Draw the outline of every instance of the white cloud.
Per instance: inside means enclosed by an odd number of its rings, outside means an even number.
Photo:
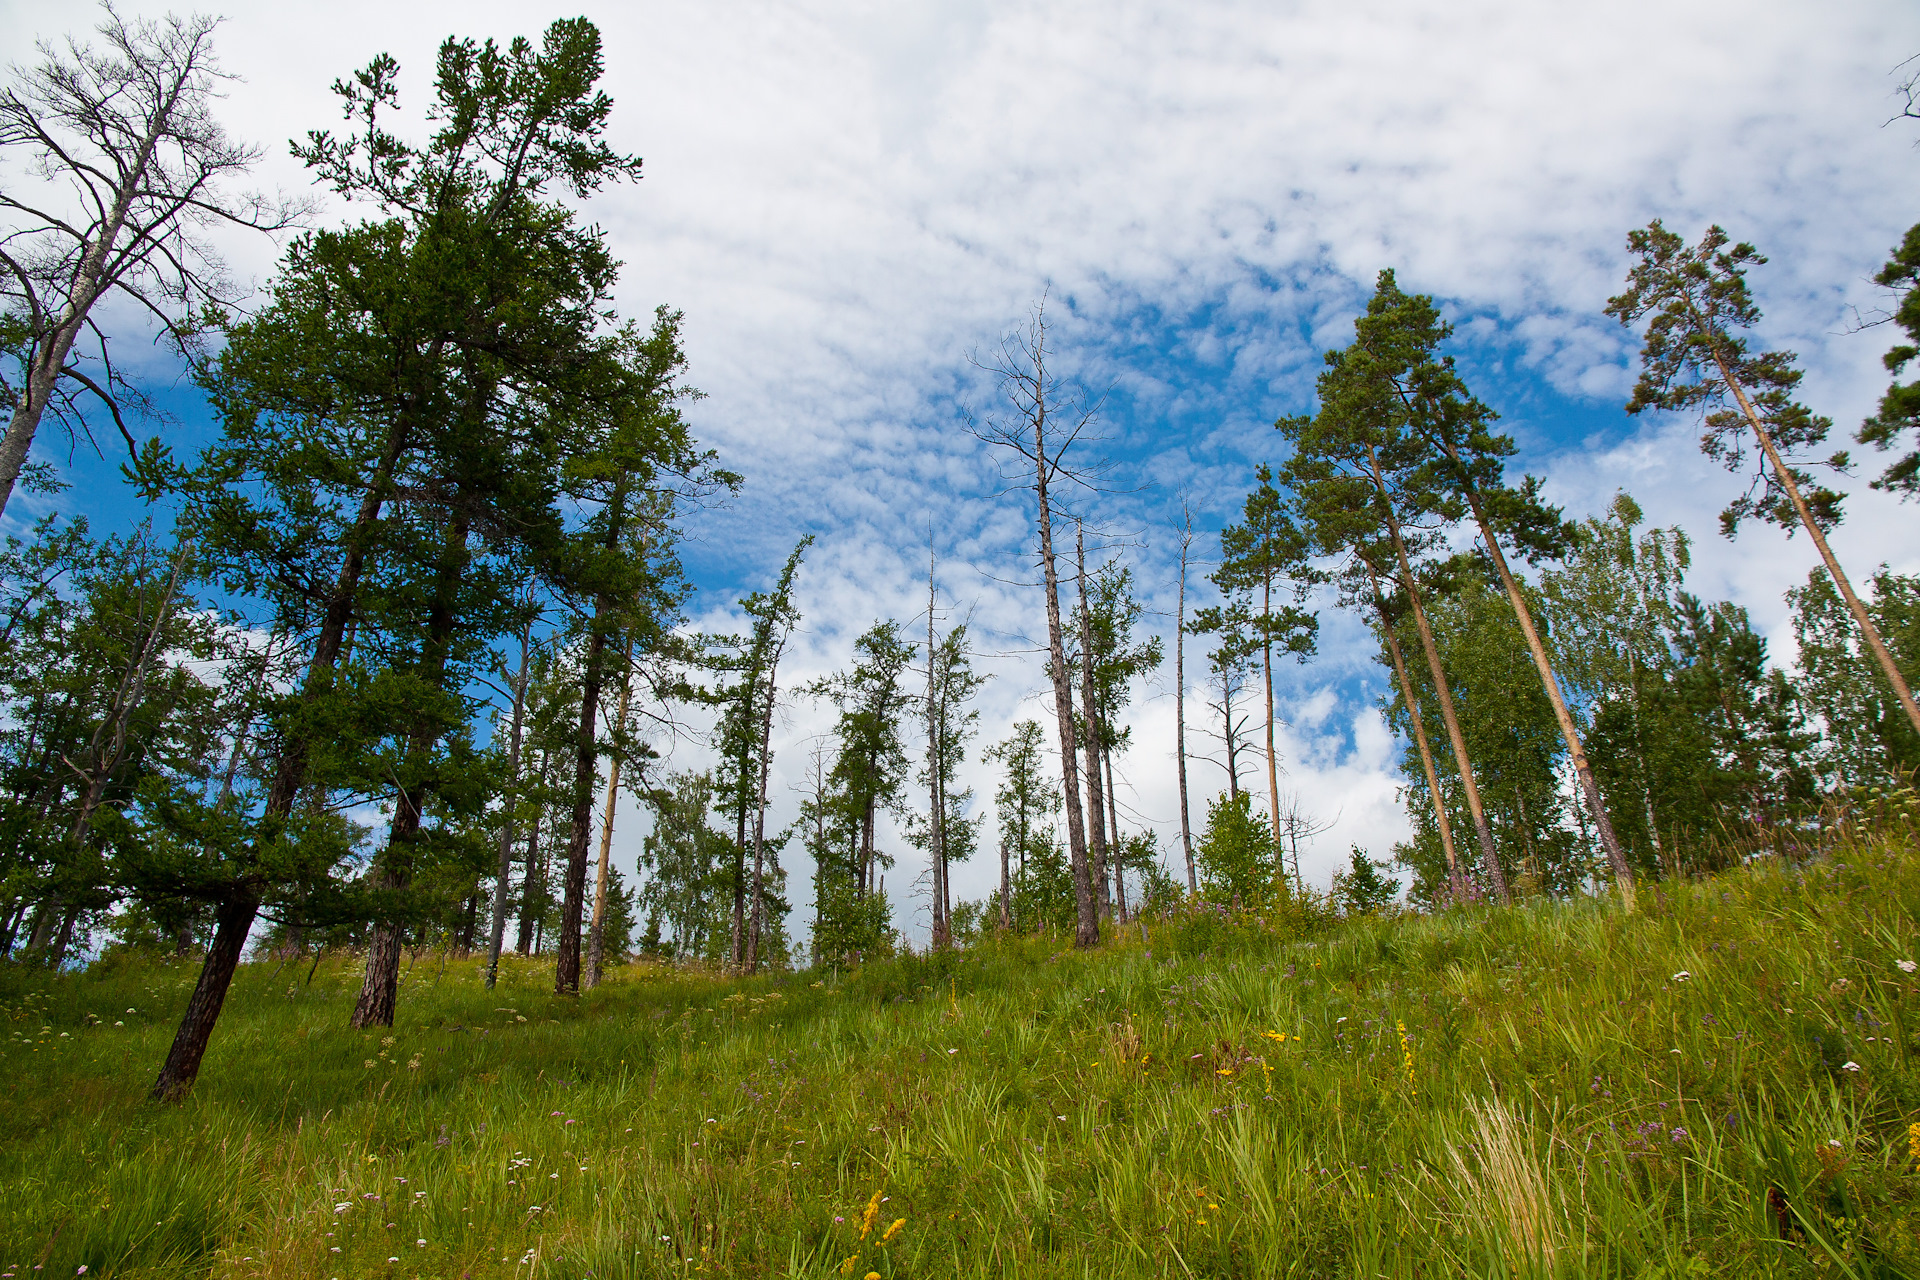
[[[1065,356],[1093,387],[1114,386],[1114,448],[1130,481],[1158,488],[1097,503],[1105,525],[1137,534],[1141,580],[1170,614],[1172,567],[1162,508],[1182,489],[1215,519],[1238,500],[1276,414],[1307,408],[1321,349],[1340,343],[1379,266],[1448,302],[1474,367],[1504,385],[1607,410],[1631,384],[1629,337],[1600,312],[1624,272],[1624,233],[1658,214],[1689,235],[1716,219],[1774,256],[1753,279],[1767,313],[1764,334],[1803,353],[1809,398],[1847,431],[1877,395],[1885,331],[1845,334],[1848,308],[1875,302],[1866,279],[1920,208],[1915,129],[1888,128],[1892,64],[1920,48],[1920,10],[1886,0],[1843,6],[1691,0],[1577,6],[1504,3],[1112,3],[765,3],[623,6],[603,13],[616,145],[647,156],[647,179],[593,202],[625,262],[623,309],[640,316],[658,300],[685,307],[701,431],[749,481],[737,503],[701,522],[690,554],[711,612],[768,576],[803,529],[823,534],[803,579],[807,632],[792,658],[796,679],[833,670],[874,616],[915,614],[931,526],[952,595],[973,605],[977,631],[1008,651],[984,699],[983,742],[1034,708],[1039,592],[1020,586],[1028,527],[1017,493],[998,498],[993,461],[957,426],[955,404],[985,405],[990,393],[967,353],[991,348],[1049,285]],[[434,44],[443,34],[527,35],[571,8],[498,4],[394,6],[351,1],[247,6],[221,31],[226,62],[247,76],[226,109],[237,130],[270,145],[269,180],[304,182],[279,140],[338,120],[325,85],[385,49],[402,60],[404,104],[423,102]],[[1722,544],[1711,518],[1735,484],[1700,457],[1683,422],[1567,427],[1512,411],[1525,462],[1576,515],[1595,510],[1626,484],[1658,523],[1682,522],[1700,538],[1696,590],[1744,601],[1780,641],[1783,588],[1804,578],[1811,548],[1758,528]],[[1322,667],[1288,676],[1295,784],[1342,820],[1314,854],[1324,873],[1355,840],[1381,853],[1399,831],[1391,744],[1376,714],[1353,703],[1357,627],[1330,620]],[[1920,554],[1911,513],[1859,488],[1837,545],[1862,571],[1882,557],[1911,570]],[[1132,803],[1177,846],[1167,753],[1170,698],[1138,705]],[[30,35],[82,15],[2,3],[0,52],[23,58]],[[796,707],[784,732],[783,785],[825,714]],[[270,247],[245,241],[233,260],[254,277],[271,271]],[[957,879],[977,894],[985,861]]]

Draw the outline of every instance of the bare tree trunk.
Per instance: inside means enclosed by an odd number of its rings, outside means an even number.
[[[941,729],[943,718],[939,685],[938,652],[936,646],[935,619],[937,596],[933,562],[930,555],[929,580],[929,604],[927,618],[927,645],[928,679],[925,716],[928,730],[928,770],[930,805],[928,836],[931,867],[931,943],[936,950],[951,947],[950,923],[946,915],[947,899],[945,883],[945,820]]]
[[[1378,459],[1370,448],[1374,480],[1394,548],[1402,581],[1414,616],[1462,783],[1486,871],[1501,903],[1510,899],[1491,833],[1450,688],[1401,533],[1401,528],[1379,469]]]
[[[1791,472],[1780,456],[1769,432],[1742,387],[1716,348],[1715,359],[1726,385],[1731,389],[1806,530],[1816,546],[1833,582],[1855,620],[1916,733],[1920,733],[1920,708],[1864,604],[1857,595],[1807,505]]]
[[[521,663],[514,682],[514,698],[508,751],[506,788],[502,803],[502,825],[499,842],[498,861],[491,920],[488,963],[485,978],[485,989],[492,990],[496,984],[500,957],[504,941],[506,905],[509,891],[512,849],[515,838],[514,808],[518,798],[519,768],[523,740],[525,699],[531,664],[530,623],[530,619],[523,627],[521,638]]]
[[[1262,636],[1262,662],[1265,708],[1265,741],[1270,803],[1270,811],[1275,848],[1280,850],[1282,841],[1277,780],[1277,751],[1275,737],[1275,708],[1271,664],[1271,633],[1263,627]],[[1270,618],[1271,581],[1266,579],[1263,584],[1262,620]]]
[[[1099,941],[1098,917],[1089,865],[1080,798],[1070,677],[1064,652],[1063,633],[1047,488],[1044,417],[1035,421],[1036,466],[1040,543],[1049,633],[1049,661],[1062,763],[1064,805],[1066,810],[1070,858],[1077,913],[1075,945],[1081,949],[1096,946]]]
[[[758,777],[754,829],[754,858],[752,915],[746,962],[748,972],[757,972],[760,945],[765,925],[765,821],[770,761],[771,725],[776,703],[777,669],[783,655],[786,633],[778,630],[781,621],[776,616],[768,625],[777,630],[767,668],[765,702],[760,724]]]
[[[604,928],[609,880],[610,850],[616,813],[622,757],[616,752],[610,759],[596,874],[595,897],[590,930],[586,979],[585,985],[590,989],[601,982],[604,960]],[[631,687],[631,671],[624,671],[616,711],[616,735],[623,737],[627,726]],[[632,644],[630,640],[626,647],[624,662],[630,667],[632,656]]]
[[[1109,846],[1113,871],[1116,917],[1124,924],[1128,918],[1124,879],[1123,852],[1117,821],[1117,793],[1114,782],[1111,748],[1104,744],[1104,734],[1101,754],[1105,772],[1107,811],[1109,826]]]
[[[1180,568],[1176,625],[1176,754],[1182,845],[1190,893],[1197,894],[1197,880],[1190,819],[1187,765],[1184,734],[1184,600],[1190,551],[1193,538],[1191,513],[1183,508],[1183,524],[1180,548]]]
[[[1085,763],[1088,795],[1087,829],[1089,833],[1091,876],[1096,891],[1098,918],[1105,921],[1111,917],[1110,886],[1107,879],[1108,860],[1100,754],[1100,745],[1105,733],[1099,719],[1093,670],[1092,637],[1085,565],[1083,526],[1076,520],[1076,558],[1080,615],[1080,635],[1083,714],[1086,726]]]
[[[1632,872],[1606,812],[1597,781],[1527,605],[1502,552],[1476,491],[1470,488],[1466,491],[1484,542],[1500,576],[1551,705],[1611,869],[1625,909],[1634,911],[1636,898]]]
[[[1464,901],[1465,885],[1448,816],[1418,701],[1407,671],[1397,634],[1386,608],[1377,572],[1369,561],[1368,568],[1377,610],[1409,718],[1427,782],[1433,811],[1449,873],[1450,892],[1455,902]]]

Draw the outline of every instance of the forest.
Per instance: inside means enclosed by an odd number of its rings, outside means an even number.
[[[712,502],[751,499],[751,482],[694,437],[680,311],[619,317],[610,301],[620,266],[591,213],[594,193],[641,176],[641,159],[611,149],[599,34],[587,20],[555,22],[537,41],[443,43],[426,112],[400,112],[401,68],[384,55],[335,85],[346,123],[293,144],[314,182],[363,212],[357,221],[316,229],[310,204],[236,189],[253,158],[215,119],[210,21],[114,21],[103,38],[21,72],[1,106],[5,143],[43,181],[7,190],[4,496],[58,495],[66,481],[31,449],[41,426],[83,437],[113,423],[146,515],[112,530],[54,509],[6,540],[0,659],[0,957],[56,970],[121,950],[202,957],[199,982],[153,1092],[171,1098],[191,1087],[236,967],[249,955],[364,954],[354,1027],[392,1026],[403,955],[549,956],[555,992],[577,992],[634,955],[739,972],[854,963],[901,950],[878,817],[892,814],[929,865],[930,947],[963,947],[989,933],[1069,932],[1085,948],[1122,923],[1199,903],[1303,917],[1611,893],[1631,910],[1639,885],[1817,849],[1836,804],[1903,783],[1920,758],[1920,716],[1907,680],[1920,661],[1920,580],[1856,565],[1864,595],[1826,544],[1843,496],[1817,478],[1833,424],[1796,399],[1795,355],[1755,345],[1757,250],[1713,227],[1694,245],[1656,221],[1628,237],[1632,269],[1608,308],[1645,348],[1629,409],[1698,414],[1702,448],[1733,472],[1721,533],[1758,520],[1801,532],[1818,559],[1791,598],[1798,663],[1783,670],[1740,606],[1688,592],[1689,534],[1655,525],[1625,491],[1604,512],[1572,520],[1508,465],[1516,446],[1456,368],[1444,309],[1383,270],[1347,344],[1326,354],[1312,409],[1282,418],[1234,521],[1215,535],[1180,526],[1179,617],[1155,626],[1124,548],[1085,528],[1099,460],[1082,438],[1098,407],[1057,370],[1044,303],[983,363],[1000,395],[973,423],[1029,523],[1051,705],[999,743],[976,743],[977,647],[931,584],[924,620],[876,619],[839,676],[781,684],[811,534],[743,601],[741,635],[696,633],[678,548]],[[1313,661],[1322,609],[1353,610],[1374,636],[1415,835],[1379,862],[1358,847],[1330,890],[1301,879],[1298,850],[1323,828],[1279,781],[1274,666]],[[218,438],[191,457],[130,429],[153,392],[114,363],[100,313],[128,298],[150,313],[212,413]],[[1171,662],[1178,707],[1179,845],[1122,826],[1113,759],[1137,747],[1126,713],[1143,680]],[[1920,343],[1920,225],[1877,276],[1906,339],[1885,357],[1894,379],[1858,441],[1894,456],[1874,484],[1910,497],[1920,485],[1920,389],[1899,382]],[[838,714],[793,822],[768,829],[775,708],[796,698],[823,701]],[[208,237],[237,229],[281,235],[287,246],[264,294],[240,297]],[[609,862],[617,797],[625,787],[652,816],[633,883]],[[998,850],[998,892],[957,902],[949,868]],[[990,814],[955,777],[970,750],[999,766]],[[663,743],[702,734],[710,768],[660,770]],[[1227,787],[1189,808],[1189,759],[1220,762]],[[790,867],[811,866],[812,919],[792,921]]]

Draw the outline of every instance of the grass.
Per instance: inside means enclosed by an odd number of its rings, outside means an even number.
[[[191,1099],[163,1108],[144,1101],[196,969],[144,959],[67,975],[0,965],[7,1101],[0,1114],[0,1274],[37,1276],[457,1277],[782,1276],[1920,1276],[1919,1076],[1913,1070],[1920,981],[1897,964],[1919,959],[1920,857],[1910,836],[1880,836],[1799,870],[1762,866],[1695,883],[1647,886],[1637,916],[1591,900],[1346,923],[1307,939],[1281,937],[1261,921],[1199,913],[1126,931],[1092,954],[1040,937],[831,973],[737,980],[633,964],[578,1001],[548,995],[549,965],[510,961],[497,992],[483,990],[478,962],[423,955],[408,972],[390,1037],[345,1027],[360,975],[352,958],[244,966]]]

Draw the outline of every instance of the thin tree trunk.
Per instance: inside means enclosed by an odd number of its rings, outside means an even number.
[[[517,924],[516,952],[524,957],[534,954],[535,929],[540,908],[539,900],[544,894],[544,882],[540,875],[540,841],[544,813],[536,809],[528,834],[525,868],[523,879],[520,912]],[[542,783],[546,782],[549,760],[543,751],[540,765],[533,776]]]
[[[1424,607],[1397,519],[1374,453],[1370,447],[1373,476],[1392,541],[1402,580],[1416,623],[1467,800],[1470,816],[1490,881],[1501,903],[1510,901],[1503,870],[1500,865],[1448,681]]]
[[[1271,634],[1263,624],[1262,635],[1262,659],[1265,702],[1265,742],[1273,839],[1276,850],[1282,848],[1282,840],[1277,781],[1277,751],[1275,739],[1275,709],[1271,663]],[[1271,581],[1263,581],[1262,623],[1270,618]]]
[[[1387,642],[1404,702],[1408,709],[1412,729],[1429,789],[1430,799],[1449,873],[1450,892],[1455,902],[1465,901],[1465,884],[1459,863],[1449,818],[1443,798],[1431,749],[1424,727],[1423,718],[1404,660],[1404,656],[1382,594],[1378,575],[1370,561],[1367,565],[1383,635]]]
[[[1117,794],[1114,783],[1111,747],[1103,744],[1101,754],[1105,771],[1107,810],[1109,826],[1109,837],[1117,918],[1124,924],[1128,918],[1128,912],[1124,881],[1124,868],[1122,860],[1122,847],[1117,820]]]
[[[1176,634],[1176,754],[1182,845],[1190,893],[1197,894],[1197,880],[1190,819],[1187,766],[1184,735],[1184,601],[1188,562],[1192,538],[1191,514],[1183,512],[1185,519],[1181,542]]]
[[[621,765],[621,756],[616,752],[610,760],[597,865],[594,905],[590,928],[586,982],[588,989],[597,986],[602,978],[604,959],[604,929],[609,881],[610,851],[616,813]],[[631,688],[630,670],[623,675],[616,713],[616,736],[624,737],[628,719]],[[633,645],[628,641],[624,661],[630,668]]]
[[[1070,676],[1065,657],[1047,483],[1043,413],[1035,419],[1036,484],[1039,535],[1049,634],[1049,675],[1052,683],[1063,776],[1063,797],[1067,818],[1070,864],[1076,904],[1075,947],[1090,948],[1099,943],[1098,917],[1087,854],[1080,799]]]
[[[1795,480],[1779,454],[1770,433],[1750,402],[1745,390],[1716,350],[1715,359],[1726,385],[1731,389],[1804,526],[1819,552],[1832,580],[1858,625],[1884,675],[1889,682],[1916,733],[1920,733],[1920,708],[1864,604],[1859,598],[1803,497]]]
[[[927,645],[928,679],[925,714],[928,730],[928,775],[930,795],[929,838],[932,908],[931,942],[935,949],[945,949],[951,945],[950,926],[945,914],[946,898],[944,879],[944,800],[942,792],[942,759],[940,690],[935,628],[937,597],[933,562],[930,556],[929,579],[929,605],[927,617]]]
[[[515,836],[514,808],[518,799],[519,766],[523,740],[525,699],[531,664],[530,632],[532,623],[530,619],[523,627],[521,639],[521,663],[515,678],[513,707],[508,751],[506,788],[502,804],[502,825],[499,842],[498,861],[490,928],[488,963],[485,978],[485,988],[491,991],[496,985],[500,957],[504,941],[506,905],[509,892],[512,850]]]
[[[1112,907],[1108,872],[1108,856],[1099,747],[1105,733],[1099,719],[1093,670],[1092,637],[1084,555],[1084,529],[1076,520],[1076,559],[1078,580],[1083,714],[1086,728],[1085,763],[1088,801],[1087,828],[1090,839],[1090,873],[1097,897],[1098,920],[1109,920]]]
[[[1605,852],[1624,905],[1629,912],[1635,909],[1636,896],[1632,872],[1607,814],[1595,776],[1528,607],[1503,554],[1475,489],[1467,488],[1467,495],[1482,537],[1502,581],[1553,710]]]
[[[757,972],[760,946],[765,925],[765,823],[770,762],[771,725],[776,703],[777,669],[784,651],[785,633],[781,631],[775,639],[768,663],[766,696],[760,722],[758,775],[754,829],[753,905],[746,963],[747,972]],[[768,627],[779,628],[779,617],[769,619]]]

